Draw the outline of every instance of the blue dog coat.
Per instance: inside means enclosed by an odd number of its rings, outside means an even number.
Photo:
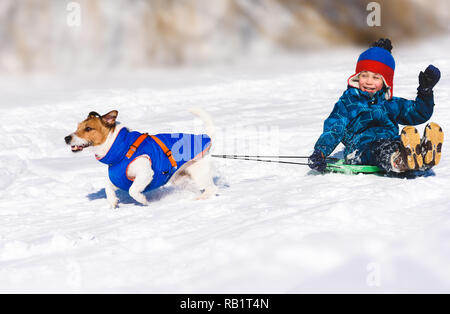
[[[184,164],[189,161],[202,156],[211,148],[211,139],[205,134],[197,135],[181,133],[165,134],[157,134],[156,137],[166,145],[168,149],[172,151],[172,155],[177,164],[176,168],[172,166],[170,160],[156,141],[150,137],[146,138],[129,159],[126,155],[131,145],[143,134],[135,131],[131,132],[126,128],[122,128],[119,132],[114,142],[106,155],[98,160],[103,163],[108,164],[109,168],[109,178],[114,185],[119,188],[128,191],[133,182],[133,178],[127,177],[127,170],[130,164],[138,157],[143,155],[149,158],[151,162],[151,166],[154,173],[153,178],[149,185],[145,188],[144,192],[156,189],[166,184],[175,172]]]

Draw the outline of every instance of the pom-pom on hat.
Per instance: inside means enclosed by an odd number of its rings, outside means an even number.
[[[380,39],[372,45],[372,47],[362,53],[359,57],[356,68],[355,74],[348,79],[348,85],[354,87],[359,88],[359,76],[361,72],[368,71],[380,74],[382,76],[386,90],[386,99],[391,99],[393,95],[393,83],[395,67],[395,61],[391,54],[392,47],[390,39]]]

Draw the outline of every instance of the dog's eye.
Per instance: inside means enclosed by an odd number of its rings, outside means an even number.
[[[85,130],[87,132],[91,131],[94,129],[90,127],[86,127]]]

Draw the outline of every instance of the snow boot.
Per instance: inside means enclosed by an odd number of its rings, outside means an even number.
[[[400,137],[400,144],[401,142],[400,150],[395,152],[391,156],[391,164],[394,172],[404,172],[410,170],[416,170],[420,169],[423,165],[422,149],[420,136],[416,128],[412,126],[405,126],[401,132]]]
[[[422,139],[422,153],[424,165],[429,168],[439,164],[441,158],[442,146],[444,139],[444,134],[442,128],[436,123],[432,122],[426,125],[424,132],[424,135]]]
[[[402,148],[407,166],[411,170],[416,170],[420,169],[423,165],[423,158],[421,153],[422,149],[420,136],[418,131],[415,127],[411,126],[405,126],[401,132],[400,138],[401,140]]]

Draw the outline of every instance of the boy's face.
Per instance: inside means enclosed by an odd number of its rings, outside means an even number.
[[[360,90],[371,93],[374,93],[382,89],[384,83],[383,82],[382,76],[380,74],[368,71],[364,71],[360,73],[359,78],[359,86]]]

